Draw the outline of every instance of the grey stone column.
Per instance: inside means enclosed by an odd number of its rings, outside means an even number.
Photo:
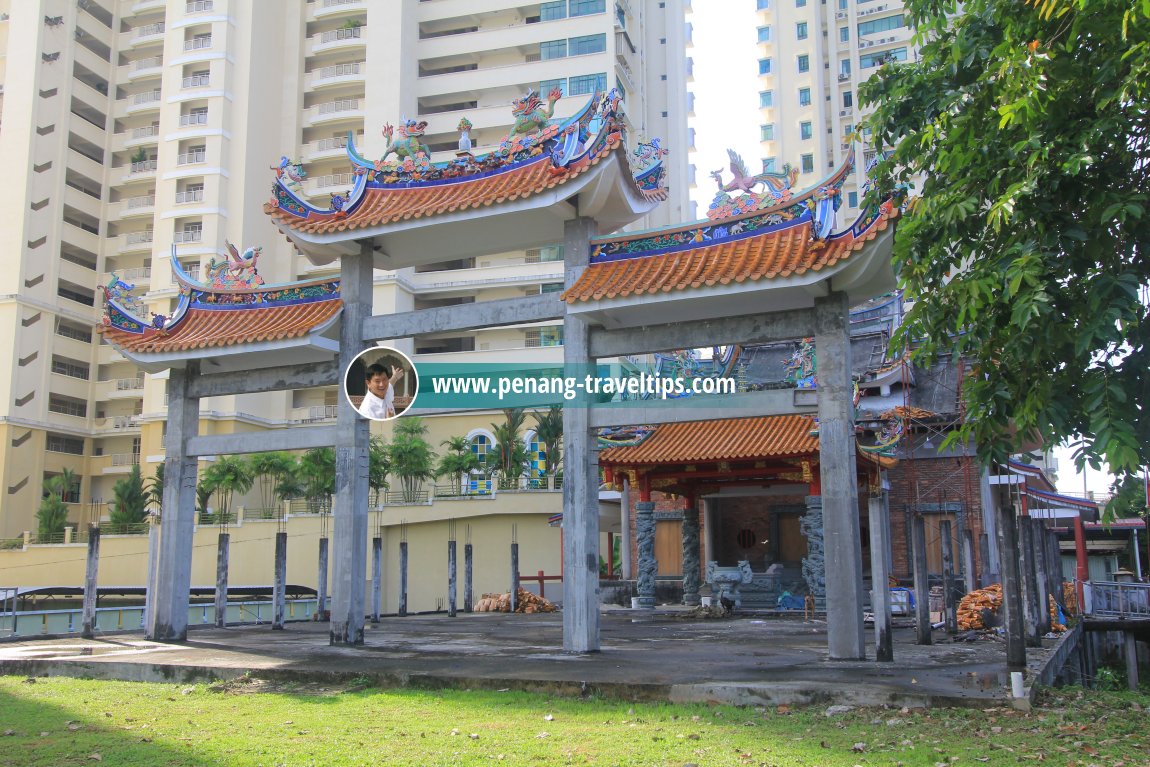
[[[598,499],[599,477],[595,441],[590,429],[589,402],[585,395],[563,407],[564,464],[563,501],[564,594],[563,603],[563,641],[565,652],[596,652],[600,649],[599,516]],[[565,223],[564,243],[565,261],[564,285],[569,288],[577,281],[589,262],[590,241],[596,234],[596,224],[592,219],[581,217]],[[595,364],[590,357],[590,328],[584,320],[568,314],[564,320],[564,362],[567,375],[582,379],[588,364]]]
[[[887,554],[891,542],[886,500],[883,494],[869,497],[868,504],[871,565],[872,598],[876,651],[876,661],[893,661],[891,604],[890,591],[888,583]]]
[[[1034,555],[1030,517],[1019,515],[1016,521],[1017,539],[1017,554],[1020,571],[1020,579],[1023,601],[1023,616],[1027,645],[1031,647],[1041,647],[1041,635],[1039,627],[1039,603],[1035,576]]]
[[[836,292],[815,300],[815,344],[817,360],[821,490],[826,568],[826,601],[829,655],[831,659],[865,659],[861,549],[855,442],[853,392],[849,330],[849,306],[846,294]]]
[[[946,632],[951,633],[957,633],[957,602],[954,597],[954,585],[955,581],[952,526],[950,520],[939,520],[939,533],[941,546],[943,578],[943,615]]]
[[[468,613],[473,612],[473,545],[470,543],[466,543],[464,549],[464,611]]]
[[[629,477],[624,476],[620,507],[621,511],[621,543],[620,547],[621,557],[621,577],[626,581],[634,578],[631,549],[632,534],[630,517],[631,505],[631,491]]]
[[[273,620],[271,628],[275,630],[283,630],[285,619],[287,550],[287,534],[284,530],[276,533],[275,540],[273,586]]]
[[[1031,531],[1031,541],[1035,573],[1035,579],[1037,606],[1036,619],[1038,634],[1044,635],[1050,632],[1051,628],[1049,605],[1050,583],[1047,567],[1048,548],[1046,542],[1046,529],[1042,520],[1030,517]]]
[[[448,613],[449,617],[456,617],[457,611],[457,542],[454,540],[448,540]]]
[[[921,513],[914,512],[911,518],[911,549],[913,568],[917,645],[932,645],[932,632],[929,602],[929,578],[925,539],[925,523]]]
[[[402,617],[407,615],[408,581],[408,542],[405,540],[400,542],[399,581],[400,594],[399,592],[398,615]]]
[[[155,595],[145,631],[146,638],[156,641],[185,641],[187,634],[188,608],[195,519],[195,493],[197,477],[197,459],[186,455],[188,439],[198,434],[199,399],[188,396],[188,380],[199,376],[199,362],[189,362],[185,369],[172,368],[169,375],[164,492],[162,503],[159,552],[156,568]]]
[[[1006,632],[1006,650],[1008,667],[1021,669],[1026,667],[1026,641],[1023,616],[1021,577],[1018,555],[1017,527],[1014,509],[1008,506],[997,509],[997,519],[996,523],[998,553],[1001,570],[1003,594],[1003,622]]]
[[[217,566],[215,600],[215,626],[221,628],[226,626],[227,614],[228,569],[230,545],[230,534],[222,531],[218,534],[217,557]]]
[[[655,503],[641,501],[636,504],[636,531],[638,562],[637,589],[640,608],[654,609],[655,604],[655,584],[658,566],[655,554]]]
[[[810,595],[814,597],[817,605],[825,604],[826,594],[826,579],[824,541],[824,522],[822,500],[822,496],[807,496],[805,500],[807,511],[800,520],[800,528],[807,542],[807,556],[802,559],[802,574]]]
[[[382,537],[377,535],[372,538],[372,589],[371,620],[372,624],[378,624],[380,615],[382,611],[382,584],[383,576]]]
[[[703,535],[704,561],[708,563],[716,558],[714,550],[714,532],[716,524],[716,511],[719,507],[719,503],[717,499],[704,498],[703,503]]]
[[[333,523],[335,557],[332,581],[332,607],[329,640],[331,644],[363,644],[366,609],[365,576],[367,568],[369,472],[369,422],[353,409],[347,396],[338,398],[336,460],[336,490]],[[343,303],[340,336],[339,368],[343,377],[358,353],[364,349],[363,324],[372,312],[373,248],[371,242],[363,242],[358,255],[343,257],[341,272],[341,295]]]
[[[159,515],[155,513],[150,513],[147,520],[149,524],[148,555],[144,613],[142,617],[142,625],[146,630],[150,623],[149,617],[152,612],[156,593],[156,572],[160,537],[159,520]]]
[[[963,564],[964,584],[964,589],[968,593],[978,588],[978,582],[976,575],[973,534],[971,529],[967,528],[961,531],[961,551]]]
[[[512,613],[516,612],[518,605],[518,591],[520,586],[519,573],[519,546],[517,542],[512,542],[510,546],[510,607]]]
[[[330,610],[330,601],[328,597],[329,547],[329,539],[325,537],[320,537],[318,544],[317,567],[317,611],[319,615],[319,620],[324,620],[324,613]]]
[[[700,604],[700,535],[698,503],[695,498],[688,496],[683,511],[682,533],[683,601],[684,605],[694,606]]]
[[[87,550],[86,572],[82,608],[82,627],[81,636],[86,639],[93,639],[96,622],[96,612],[98,588],[97,584],[100,540],[100,528],[96,525],[90,525]]]
[[[984,586],[1000,582],[1000,561],[998,548],[994,544],[997,540],[998,515],[995,494],[989,480],[989,469],[983,468],[980,473],[979,485],[982,517],[984,533],[987,537],[987,552],[989,556],[982,562],[982,582]]]

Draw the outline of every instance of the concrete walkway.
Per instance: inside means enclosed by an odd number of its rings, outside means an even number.
[[[702,619],[674,609],[653,611],[607,610],[602,615],[602,652],[582,656],[562,653],[562,623],[559,614],[474,614],[389,617],[368,629],[364,647],[329,647],[327,623],[294,623],[275,633],[266,626],[193,629],[186,644],[162,644],[144,641],[140,634],[118,634],[96,639],[33,639],[0,643],[0,673],[24,675],[48,674],[143,681],[190,681],[234,678],[248,672],[265,679],[338,682],[366,676],[385,686],[514,689],[643,700],[714,702],[745,705],[822,704],[985,707],[1010,703],[1003,642],[990,639],[955,643],[936,630],[934,646],[917,647],[911,627],[895,627],[895,663],[828,661],[825,623],[789,617]],[[1051,652],[1045,649],[1029,651],[1028,686]]]

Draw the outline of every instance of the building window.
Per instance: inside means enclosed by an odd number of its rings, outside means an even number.
[[[771,59],[768,58],[764,59],[759,59],[758,63],[759,71],[759,75],[766,75],[771,73],[772,68],[771,63]]]
[[[843,108],[853,108],[853,92],[849,91],[843,92]]]
[[[84,455],[84,439],[80,438],[75,438],[57,434],[48,433],[46,437],[46,451],[55,452],[77,455]]]
[[[90,375],[90,367],[87,363],[58,356],[54,356],[52,360],[51,372],[57,374],[89,381]]]
[[[796,36],[798,40],[805,40],[808,36],[808,23],[804,21],[796,23]]]
[[[858,23],[858,36],[863,37],[905,27],[905,17],[901,15],[896,15]]]
[[[757,0],[757,4],[756,6],[757,10],[765,10],[769,9],[769,0]]]
[[[772,173],[776,171],[776,157],[769,157],[767,158],[763,158],[762,162],[763,172]]]
[[[478,434],[471,439],[471,450],[478,460],[480,464],[481,468],[486,468],[493,447],[491,438],[484,434]]]
[[[811,88],[799,88],[799,106],[811,106]]]
[[[559,0],[556,2],[545,2],[540,5],[540,20],[545,21],[556,20],[565,18],[567,10],[567,4],[566,0]]]
[[[556,40],[554,41],[548,41],[540,43],[540,56],[542,60],[547,60],[567,57],[567,40]]]
[[[839,10],[844,10],[844,11],[848,9],[848,0],[839,0],[838,4]]]
[[[848,206],[852,208],[858,208],[858,193],[854,191],[848,193]]]
[[[87,405],[86,401],[62,395],[54,394],[50,394],[48,407],[49,411],[61,414],[78,417],[86,417],[87,411]]]
[[[540,81],[538,91],[541,96],[545,97],[554,89],[558,89],[565,97],[567,94],[567,82],[566,78],[559,78],[548,80]]]
[[[583,95],[606,91],[607,79],[606,73],[600,73],[598,74],[587,75],[572,77],[569,79],[570,95]]]
[[[570,38],[568,42],[569,54],[573,56],[604,52],[606,49],[606,34],[600,34],[583,36]]]
[[[799,73],[804,73],[809,71],[809,54],[803,54],[798,57],[797,64]]]
[[[807,3],[806,0],[795,0],[795,7],[798,8],[806,7]]]
[[[774,141],[774,124],[764,124],[760,126],[761,136],[761,141]]]
[[[811,139],[813,134],[812,125],[811,121],[800,122],[800,138],[803,140]]]
[[[764,26],[762,27],[758,27],[757,31],[758,39],[758,43],[766,43],[770,41],[770,26]]]
[[[811,173],[814,169],[814,165],[813,154],[805,154],[801,156],[801,171],[804,173]]]
[[[569,15],[573,17],[578,16],[587,15],[605,12],[605,0],[570,0],[570,6]]]
[[[769,108],[773,107],[773,91],[760,91],[760,108]]]
[[[849,32],[849,27],[839,27],[840,39],[841,42],[849,42],[850,37]]]
[[[860,69],[872,68],[886,63],[900,61],[906,61],[907,57],[907,48],[901,48],[872,54],[862,55],[859,57],[860,65]]]

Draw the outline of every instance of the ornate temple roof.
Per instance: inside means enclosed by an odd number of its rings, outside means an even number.
[[[147,313],[140,300],[130,295],[131,286],[114,279],[105,289],[105,315],[99,332],[123,354],[145,369],[154,372],[208,356],[219,359],[238,354],[244,355],[241,366],[253,368],[268,364],[329,358],[337,346],[328,338],[342,307],[339,281],[331,278],[265,286],[255,267],[260,250],[251,248],[241,256],[232,248],[233,258],[211,263],[207,269],[211,284],[195,283],[180,267],[177,258],[171,260],[174,275],[180,287],[180,300],[171,318],[153,314],[150,320],[142,319]]]
[[[303,171],[283,157],[271,200],[264,207],[274,224],[314,261],[323,263],[341,255],[338,246],[356,238],[381,237],[406,229],[463,220],[472,228],[460,236],[451,233],[442,238],[446,247],[466,248],[474,240],[483,241],[483,219],[549,207],[586,191],[578,211],[613,227],[637,218],[668,197],[658,141],[639,145],[633,160],[627,155],[618,94],[596,95],[575,116],[550,124],[536,97],[534,117],[524,123],[519,111],[515,128],[497,150],[478,157],[463,149],[471,124],[461,121],[461,150],[454,161],[431,163],[427,146],[421,143],[423,124],[407,120],[397,141],[385,126],[389,144],[382,159],[370,162],[359,154],[350,135],[347,149],[357,181],[344,195],[333,195],[331,207],[323,210],[308,203],[298,193]],[[509,221],[496,224],[505,248],[540,238],[552,242],[562,239],[561,221],[571,213],[569,204],[557,216],[551,211],[544,222],[525,227]],[[417,263],[419,259],[443,260],[455,254],[428,244],[426,230],[421,244],[393,237],[390,242],[377,242],[392,260],[380,267],[387,268]],[[594,169],[610,174],[607,166],[620,170],[615,185],[590,184]],[[386,159],[395,151],[397,160]]]
[[[816,428],[814,419],[800,415],[790,415],[663,424],[655,427],[649,436],[637,445],[604,449],[599,453],[600,464],[628,465],[659,464],[789,458],[818,454],[818,438],[810,433]]]

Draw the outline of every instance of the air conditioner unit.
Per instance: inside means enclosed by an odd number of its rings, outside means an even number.
[[[846,18],[847,14],[846,11],[838,11],[836,14],[836,19],[842,19]]]

